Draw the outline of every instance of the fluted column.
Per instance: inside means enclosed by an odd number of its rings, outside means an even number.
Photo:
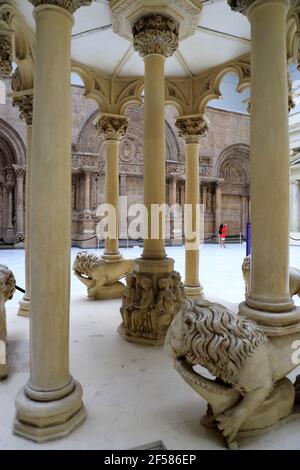
[[[109,114],[102,114],[95,124],[97,132],[102,139],[104,139],[106,152],[105,175],[105,203],[114,207],[115,211],[115,222],[116,232],[115,237],[106,237],[105,242],[105,248],[102,257],[105,261],[110,262],[120,261],[123,258],[119,251],[119,152],[120,140],[125,136],[128,124],[128,119],[124,116]]]
[[[202,136],[205,136],[208,129],[208,122],[204,115],[192,116],[179,117],[176,122],[176,125],[179,130],[179,135],[185,140],[186,156],[186,189],[185,208],[189,209],[185,211],[185,218],[190,217],[191,220],[185,220],[185,226],[188,230],[185,234],[185,279],[184,284],[186,296],[189,298],[203,297],[203,288],[200,283],[199,276],[199,251],[200,229],[200,192],[199,169],[199,162],[200,140]]]
[[[30,314],[30,243],[30,199],[31,175],[31,159],[32,137],[32,122],[33,100],[33,92],[28,93],[16,93],[13,97],[13,106],[19,107],[20,113],[20,117],[25,120],[27,127],[27,142],[26,165],[25,194],[25,293],[23,297],[19,302],[19,306],[18,315],[28,317]]]
[[[7,223],[6,228],[6,233],[5,240],[9,243],[13,243],[16,241],[15,238],[15,232],[13,216],[14,205],[13,200],[14,202],[14,197],[15,179],[12,171],[8,171],[6,175],[7,202],[7,206],[6,219]]]
[[[70,295],[70,244],[71,222],[71,93],[70,83],[71,63],[71,30],[73,22],[72,13],[82,5],[92,3],[87,0],[64,1],[60,0],[51,1],[31,0],[35,7],[34,14],[36,25],[36,48],[33,123],[32,148],[32,179],[30,203],[31,231],[30,235],[31,269],[30,376],[29,381],[19,393],[16,399],[17,412],[14,427],[15,433],[39,442],[66,435],[84,420],[85,412],[82,401],[82,388],[71,376],[69,370],[69,317]]]
[[[251,282],[250,291],[246,296],[246,302],[240,306],[240,312],[248,317],[257,321],[268,334],[280,335],[287,333],[285,327],[289,326],[288,331],[292,331],[293,324],[298,328],[300,320],[299,309],[295,307],[289,292],[289,159],[288,92],[286,48],[286,24],[289,0],[230,0],[229,4],[236,10],[248,15],[251,25],[251,152],[250,160],[251,176],[251,238],[252,242],[251,261]],[[276,76],[276,80],[269,79]]]
[[[145,226],[147,230],[142,257],[135,261],[133,271],[133,283],[124,294],[121,312],[123,321],[119,329],[124,338],[130,341],[152,344],[161,344],[173,316],[181,305],[181,301],[178,293],[178,301],[175,300],[174,285],[179,293],[180,275],[174,272],[174,260],[166,257],[165,248],[165,234],[163,228],[165,221],[164,205],[165,201],[165,91],[164,68],[166,58],[172,55],[178,47],[178,24],[170,17],[158,14],[150,14],[139,19],[133,26],[133,47],[144,59],[145,70],[144,91],[144,205],[147,212],[145,216]],[[136,307],[127,305],[126,301],[130,294],[132,298],[132,289],[135,289],[135,299],[142,295],[140,306],[136,300]],[[164,294],[170,301],[168,308],[162,299]]]

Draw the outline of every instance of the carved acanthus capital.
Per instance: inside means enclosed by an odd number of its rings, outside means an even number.
[[[9,37],[0,33],[0,79],[6,79],[11,77],[12,71],[13,49],[12,43]]]
[[[201,137],[205,136],[208,130],[208,121],[206,117],[202,115],[191,116],[181,117],[176,120],[176,127],[178,128],[179,132],[178,132],[180,137],[184,138],[186,143],[199,143]]]
[[[32,125],[33,103],[33,94],[25,94],[21,96],[17,96],[13,97],[13,105],[14,107],[18,107],[20,112],[20,118],[25,120],[27,125]]]
[[[256,0],[228,0],[228,3],[232,10],[240,13],[244,15],[247,15],[248,10],[250,7]]]
[[[150,54],[160,54],[166,57],[171,57],[178,47],[178,26],[174,20],[168,17],[156,14],[143,17],[136,22],[133,27],[133,44],[134,48],[140,55],[144,57]]]
[[[43,5],[52,5],[57,6],[63,8],[67,10],[71,13],[73,14],[76,10],[83,6],[87,6],[91,4],[93,0],[28,0],[36,7]]]
[[[95,127],[98,135],[106,141],[113,140],[119,140],[125,136],[127,130],[128,124],[128,120],[125,116],[116,115],[102,114],[99,119],[95,123]]]

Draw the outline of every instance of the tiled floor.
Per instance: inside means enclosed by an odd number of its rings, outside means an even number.
[[[166,356],[161,348],[146,347],[127,343],[116,333],[120,320],[120,300],[94,302],[87,300],[85,287],[72,275],[70,356],[72,373],[83,386],[88,417],[86,422],[65,439],[39,445],[13,435],[11,430],[14,414],[14,396],[27,379],[29,366],[28,347],[28,320],[17,316],[16,311],[21,294],[17,293],[12,301],[7,304],[9,341],[9,354],[11,365],[11,377],[0,384],[0,449],[131,449],[152,442],[162,440],[168,449],[224,449],[224,442],[215,431],[204,428],[200,423],[201,416],[205,413],[206,405],[182,380],[172,368],[172,361]],[[244,287],[241,271],[241,266],[245,251],[245,245],[230,245],[225,251],[214,245],[205,245],[201,251],[201,278],[207,297],[213,296],[226,301],[237,303],[243,300]],[[294,421],[261,437],[241,440],[241,447],[247,449],[300,449],[300,421]],[[0,254],[0,263],[7,264],[14,272],[19,286],[24,286],[24,250],[2,250]],[[184,248],[168,248],[168,254],[176,260],[176,268],[184,274]],[[300,247],[291,247],[291,266],[300,267]],[[141,252],[140,247],[122,251],[126,257],[137,257]],[[78,250],[72,248],[72,259]]]

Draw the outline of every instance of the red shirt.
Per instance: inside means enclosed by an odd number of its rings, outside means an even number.
[[[221,231],[221,238],[225,238],[227,235],[228,229],[227,227],[223,227]]]

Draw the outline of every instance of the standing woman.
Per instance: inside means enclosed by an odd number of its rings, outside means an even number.
[[[218,235],[219,242],[220,247],[221,245],[221,238],[222,230],[224,226],[222,223],[219,228],[218,234],[219,236]]]
[[[225,243],[226,237],[228,233],[228,229],[227,224],[224,224],[222,230],[221,228],[220,243],[221,248],[226,248]]]

